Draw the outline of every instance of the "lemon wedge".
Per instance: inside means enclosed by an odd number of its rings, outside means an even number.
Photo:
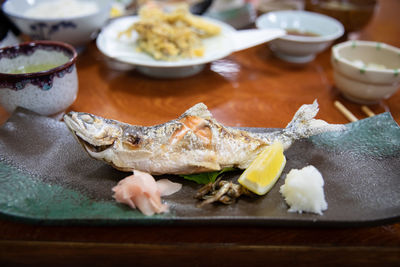
[[[283,153],[283,147],[282,143],[277,141],[272,144],[262,151],[242,174],[239,178],[238,181],[240,184],[249,190],[259,195],[263,195],[267,193],[273,186],[276,182],[280,176],[283,169],[286,163],[286,159]]]

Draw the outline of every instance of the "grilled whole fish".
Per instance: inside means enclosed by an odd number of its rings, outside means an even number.
[[[318,105],[315,100],[313,104],[301,106],[285,129],[266,133],[255,133],[224,126],[216,121],[203,103],[197,104],[186,111],[178,118],[162,124],[148,127],[131,125],[113,120],[102,118],[89,113],[70,112],[64,116],[64,121],[68,127],[91,157],[102,160],[123,171],[129,171],[138,170],[157,175],[162,174],[187,174],[220,170],[226,167],[236,167],[244,170],[264,148],[277,140],[281,141],[285,148],[289,147],[295,140],[308,137],[319,133],[330,131],[336,131],[344,129],[344,125],[333,125],[314,118],[318,111]]]

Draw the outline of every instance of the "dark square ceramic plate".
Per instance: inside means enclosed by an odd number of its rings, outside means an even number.
[[[72,224],[101,225],[169,225],[232,224],[276,226],[327,226],[334,227],[375,225],[400,221],[400,129],[389,113],[383,114],[354,123],[348,124],[348,130],[340,133],[328,133],[297,141],[285,154],[287,158],[287,164],[280,179],[271,191],[265,196],[252,199],[243,197],[234,205],[213,204],[200,208],[196,207],[197,201],[193,197],[199,185],[175,176],[168,176],[169,179],[183,183],[183,189],[177,193],[163,199],[170,205],[170,213],[147,217],[113,200],[111,189],[119,180],[129,174],[117,171],[102,162],[91,159],[75,140],[63,123],[19,109],[0,129],[0,214],[5,217],[34,223],[68,225]],[[323,175],[325,182],[325,192],[328,208],[322,215],[290,213],[279,191],[289,170],[293,168],[301,168],[310,164],[318,168]],[[271,129],[251,128],[248,131],[271,131]],[[235,179],[240,173],[228,173],[229,178]]]

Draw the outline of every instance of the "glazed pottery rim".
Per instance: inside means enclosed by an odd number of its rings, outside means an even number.
[[[306,43],[314,43],[327,42],[332,41],[342,36],[345,32],[343,24],[335,18],[314,12],[307,11],[301,10],[282,10],[280,11],[274,11],[266,13],[262,15],[257,19],[256,24],[257,28],[263,29],[264,28],[269,28],[261,26],[260,21],[263,17],[266,17],[277,14],[288,14],[292,15],[303,14],[307,16],[310,16],[327,21],[332,24],[336,24],[337,30],[333,33],[316,36],[306,36],[290,35],[288,34],[284,36],[277,38],[282,40],[295,42]],[[286,30],[284,28],[277,26],[278,28]]]
[[[341,49],[351,47],[355,45],[358,46],[368,47],[370,48],[377,49],[377,46],[379,46],[379,49],[389,51],[395,55],[400,55],[400,48],[387,44],[383,42],[374,41],[351,40],[337,44],[332,47],[332,60],[336,60],[342,64],[351,68],[359,69],[359,66],[358,66],[345,57],[339,56],[339,52]],[[365,68],[365,72],[380,74],[391,74],[396,70],[392,68],[382,69],[377,69]]]
[[[41,49],[41,47],[54,47],[54,48],[58,47],[70,53],[68,61],[56,67],[43,71],[28,73],[20,73],[20,74],[0,72],[0,78],[6,79],[9,78],[20,79],[31,78],[49,75],[68,68],[76,63],[77,57],[78,56],[77,52],[74,47],[69,44],[57,41],[41,41],[32,41],[26,42],[12,46],[9,46],[0,48],[0,54],[7,50],[18,49],[21,47],[26,47],[34,49]],[[15,52],[18,53],[18,51]],[[0,58],[1,61],[1,55]]]
[[[106,4],[102,5],[98,5],[99,9],[96,12],[82,15],[65,17],[55,18],[37,18],[23,15],[6,9],[6,3],[14,0],[5,0],[1,7],[1,9],[7,16],[16,18],[20,19],[31,20],[37,22],[46,22],[65,21],[69,21],[79,19],[88,18],[102,13],[105,12],[111,8],[111,2],[110,0],[106,0]],[[90,2],[98,3],[98,1],[91,0]]]

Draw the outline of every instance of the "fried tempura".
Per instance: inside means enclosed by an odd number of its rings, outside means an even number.
[[[201,39],[214,36],[220,33],[220,27],[195,16],[190,13],[187,6],[179,6],[174,11],[167,13],[157,6],[153,5],[147,5],[142,7],[139,13],[140,20],[132,25],[126,30],[120,33],[119,36],[126,35],[130,37],[133,30],[137,32],[139,36],[138,43],[138,49],[149,54],[158,60],[176,60],[180,58],[187,58],[200,57],[204,55],[204,47]]]

